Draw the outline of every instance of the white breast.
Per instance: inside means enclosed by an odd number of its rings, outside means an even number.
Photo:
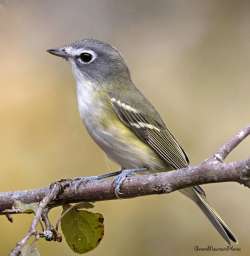
[[[91,82],[87,81],[82,82],[84,83],[77,83],[77,92],[78,108],[82,119],[85,119],[86,115],[92,115],[96,109],[96,105],[100,105],[99,104],[98,102],[94,102],[95,90],[92,85]]]

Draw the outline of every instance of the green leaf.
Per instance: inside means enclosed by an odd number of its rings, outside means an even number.
[[[97,247],[97,246],[102,239],[104,234],[104,227],[103,223],[104,219],[102,215],[103,214],[90,212],[85,210],[81,210],[74,208],[65,213],[62,218],[61,223],[61,228],[67,243],[72,250],[77,253],[82,254],[87,252]],[[68,206],[63,209],[62,215],[68,208]]]
[[[22,248],[21,252],[21,256],[40,256],[40,254],[37,248],[35,247],[33,247],[35,246],[31,244],[27,244]]]

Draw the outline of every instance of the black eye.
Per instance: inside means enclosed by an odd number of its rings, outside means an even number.
[[[80,60],[84,63],[88,63],[91,62],[92,58],[93,60],[93,55],[92,54],[87,52],[84,52],[79,55]]]

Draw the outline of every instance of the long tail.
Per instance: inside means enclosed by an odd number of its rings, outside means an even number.
[[[237,243],[237,239],[236,237],[225,222],[222,219],[219,215],[208,203],[205,198],[205,193],[202,189],[200,186],[195,187],[181,190],[181,192],[190,198],[196,203],[212,224],[230,246],[231,242]]]

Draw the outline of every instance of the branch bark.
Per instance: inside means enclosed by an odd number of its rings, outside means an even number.
[[[250,124],[247,127],[241,130],[230,139],[230,140],[220,147],[218,151],[209,158],[198,165],[176,170],[146,175],[141,175],[128,177],[121,186],[122,198],[130,198],[147,195],[169,193],[186,187],[208,183],[229,182],[237,182],[250,188],[250,158],[234,162],[224,163],[225,158],[250,134]],[[37,224],[41,218],[44,210],[59,206],[64,204],[82,202],[82,201],[89,202],[106,200],[117,199],[114,192],[113,180],[109,179],[89,181],[78,186],[78,178],[70,180],[62,180],[48,187],[30,190],[10,192],[4,192],[0,193],[0,213],[9,216],[10,214],[21,213],[20,209],[15,207],[15,202],[20,201],[27,204],[39,202],[39,206],[37,210],[30,229],[27,234],[17,245],[12,255],[19,255],[15,252],[20,252],[20,245],[25,244],[30,237],[35,234]]]

